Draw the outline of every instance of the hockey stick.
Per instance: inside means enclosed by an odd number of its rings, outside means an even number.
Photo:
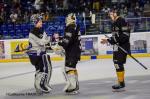
[[[25,48],[21,47],[22,49],[20,51],[20,49],[13,51],[16,52],[21,52],[28,51],[26,52],[30,51],[29,47]],[[43,46],[46,48],[51,48],[51,46]],[[39,47],[37,46],[32,46],[35,47]]]
[[[139,64],[141,65],[139,66],[141,66],[145,69],[147,70],[148,68],[139,61],[137,59],[131,55],[132,54],[127,52],[129,51],[127,51],[123,48],[117,44],[114,44],[117,46],[124,52],[128,55]],[[109,40],[110,37],[108,35],[104,34]]]
[[[51,53],[55,52],[55,54],[59,55],[64,56],[64,53],[62,49],[60,48],[61,49],[57,48],[56,48],[52,46],[42,46],[47,49],[47,47],[49,51],[54,51]],[[27,53],[28,52],[33,51],[32,49],[31,51],[29,47],[25,48],[21,47],[23,49],[19,50],[21,49],[16,50],[16,48],[14,52],[23,52]],[[34,47],[39,47],[37,46],[31,46]]]

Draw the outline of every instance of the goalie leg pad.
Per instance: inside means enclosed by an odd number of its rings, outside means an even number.
[[[46,82],[47,84],[47,74],[40,72],[35,75],[35,80],[34,84],[35,88],[38,93],[48,93],[52,90],[51,89],[46,87],[45,84]]]
[[[50,56],[46,54],[45,53],[42,57],[43,61],[43,66],[44,64],[43,71],[43,72],[47,74],[47,81],[46,86],[50,88],[51,88],[49,84],[51,77],[52,71],[52,67],[51,63]]]
[[[78,77],[77,70],[72,68],[65,67],[65,69],[63,73],[64,76],[66,80],[66,86],[64,87],[64,91],[67,92],[71,92],[79,90],[79,86]]]

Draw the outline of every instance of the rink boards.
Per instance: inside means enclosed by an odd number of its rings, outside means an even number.
[[[86,60],[99,59],[107,59],[112,58],[112,55],[99,55],[95,56],[81,56],[81,60]],[[29,62],[29,59],[2,59],[1,58],[0,63],[3,62],[1,63],[7,62],[5,63],[10,62]],[[150,54],[133,54],[133,55],[135,58],[144,57],[150,57]],[[63,61],[64,59],[64,57],[51,57],[51,60],[54,61]],[[127,57],[130,58],[130,56]]]
[[[103,35],[89,35],[87,36],[82,36],[81,39],[81,43],[82,51],[81,60],[85,60],[98,59],[112,58],[112,52],[113,47],[110,44],[104,45],[101,44],[100,41],[103,37],[104,38],[106,37]],[[18,52],[18,50],[26,49],[28,46],[28,39],[14,39],[10,40],[0,40],[0,62],[28,62],[28,56],[22,51],[23,52]],[[131,45],[131,51],[133,56],[136,57],[150,57],[150,41],[149,36],[150,38],[150,33],[148,32],[140,32],[138,33],[131,33],[130,41]],[[54,61],[60,61],[65,59],[51,50],[48,54],[51,56],[51,60]],[[108,34],[108,36],[111,36],[111,34]]]

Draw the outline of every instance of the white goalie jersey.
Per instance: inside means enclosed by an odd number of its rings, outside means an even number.
[[[29,46],[30,46],[29,48],[30,52],[33,52],[41,54],[39,53],[44,52],[46,51],[46,45],[50,43],[50,37],[47,36],[46,32],[39,31],[39,30],[35,28],[36,29],[32,29],[34,30],[30,32],[32,33],[29,34]]]

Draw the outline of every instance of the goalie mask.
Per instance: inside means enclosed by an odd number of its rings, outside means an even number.
[[[32,24],[35,25],[40,21],[42,21],[42,16],[40,14],[36,14],[32,16],[31,19]]]
[[[66,26],[67,26],[71,24],[76,24],[76,17],[74,13],[70,13],[72,14],[68,14],[68,17],[67,15],[65,22],[66,20],[65,24],[66,22]]]

